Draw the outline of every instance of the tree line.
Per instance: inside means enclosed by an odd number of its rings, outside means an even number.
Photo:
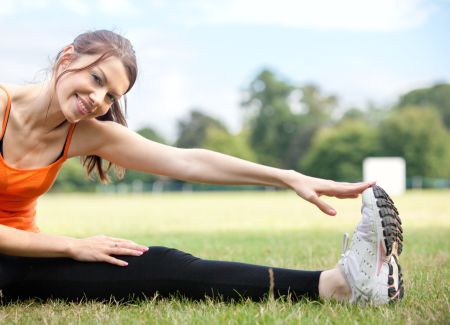
[[[241,132],[233,135],[223,122],[200,109],[192,109],[188,116],[178,121],[178,135],[175,143],[169,143],[150,126],[136,131],[148,139],[185,148],[205,148],[268,165],[297,170],[308,175],[342,181],[357,181],[362,179],[362,161],[369,156],[400,156],[405,158],[408,179],[441,180],[450,186],[450,84],[440,83],[427,88],[415,89],[400,96],[396,102],[389,106],[377,106],[370,103],[363,108],[354,107],[343,110],[340,106],[338,97],[332,94],[326,94],[315,84],[296,85],[265,68],[251,82],[243,93],[241,105],[243,120]],[[72,159],[65,164],[54,186],[54,191],[93,191],[98,187],[95,182],[88,180],[78,160]],[[175,189],[183,188],[186,184],[161,177],[128,171],[119,184],[132,184],[140,190],[151,190],[155,184],[165,184],[166,188]]]

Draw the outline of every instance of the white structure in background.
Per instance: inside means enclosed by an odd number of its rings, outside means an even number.
[[[363,160],[363,177],[364,181],[376,180],[378,185],[385,189],[388,194],[399,195],[405,191],[406,183],[406,164],[404,158],[400,157],[369,157]]]

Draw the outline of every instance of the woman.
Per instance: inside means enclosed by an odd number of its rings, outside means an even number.
[[[36,297],[70,299],[128,299],[141,296],[180,294],[193,299],[218,296],[227,300],[245,298],[260,300],[270,291],[276,296],[309,297],[381,304],[399,299],[404,293],[397,259],[402,238],[397,212],[387,194],[370,182],[354,184],[336,182],[309,177],[296,172],[263,166],[207,150],[174,148],[150,141],[127,129],[119,101],[133,86],[137,73],[135,53],[128,39],[109,31],[101,30],[82,34],[58,54],[48,82],[24,86],[2,85],[0,93],[0,118],[3,122],[0,140],[0,254],[0,290],[5,301]],[[146,247],[124,239],[101,236],[79,239],[40,233],[34,221],[36,198],[48,191],[65,159],[80,156],[89,174],[95,170],[102,181],[107,181],[107,171],[102,164],[102,159],[116,165],[119,175],[124,168],[173,177],[181,180],[221,184],[254,184],[289,188],[327,214],[336,215],[335,210],[318,197],[323,195],[354,199],[363,192],[363,218],[355,233],[351,248],[343,254],[338,267],[323,271],[301,271],[229,262],[203,260],[177,250],[163,247]]]

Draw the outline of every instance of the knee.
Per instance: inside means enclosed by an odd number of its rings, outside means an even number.
[[[180,266],[185,263],[190,263],[196,260],[199,260],[199,258],[195,257],[191,254],[181,251],[177,249],[160,246],[150,246],[149,249],[145,255],[147,255],[153,259],[157,260],[161,262],[172,264],[172,263]]]

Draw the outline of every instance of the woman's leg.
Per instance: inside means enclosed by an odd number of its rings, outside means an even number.
[[[32,298],[56,298],[72,300],[88,299],[107,300],[113,297],[119,300],[145,296],[151,297],[157,293],[165,297],[178,294],[191,299],[202,299],[206,297],[219,297],[225,300],[248,298],[257,301],[263,299],[272,291],[275,297],[290,295],[294,299],[305,297],[316,300],[319,296],[319,279],[322,271],[306,271],[276,268],[233,262],[205,260],[177,250],[164,247],[150,247],[148,252],[139,257],[120,256],[130,264],[126,267],[115,266],[105,263],[86,263],[64,258],[32,258],[0,256],[0,287],[5,301]]]
[[[340,301],[349,301],[352,293],[350,288],[341,271],[338,267],[328,270],[323,271],[320,276],[319,285],[319,294],[320,298],[325,299],[334,299]]]

